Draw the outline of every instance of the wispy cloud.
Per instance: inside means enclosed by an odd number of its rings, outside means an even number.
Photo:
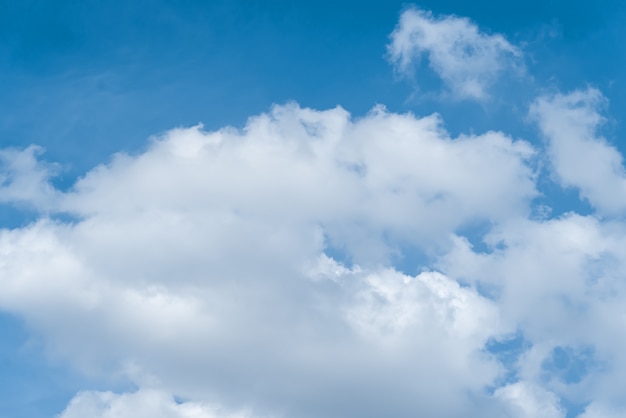
[[[508,71],[520,72],[523,68],[521,50],[507,41],[502,35],[483,33],[470,19],[453,16],[436,17],[430,12],[414,8],[410,8],[401,14],[399,24],[390,36],[391,41],[388,47],[389,59],[398,72],[408,77],[413,77],[416,65],[425,56],[430,67],[443,82],[451,96],[458,99],[486,100],[489,96],[489,89],[503,72]]]
[[[578,188],[581,196],[605,214],[622,214],[626,209],[626,173],[623,163],[623,157],[615,147],[610,144],[598,132],[605,118],[599,113],[607,101],[597,89],[586,89],[564,94],[560,93],[538,97],[530,109],[531,118],[535,120],[546,142],[550,161],[555,176],[563,186]]]

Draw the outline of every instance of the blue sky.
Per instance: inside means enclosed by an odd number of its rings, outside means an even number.
[[[0,200],[2,286],[0,309],[0,417],[76,417],[83,411],[110,417],[93,405],[110,405],[160,417],[211,417],[245,409],[252,416],[330,417],[397,406],[394,417],[422,413],[453,417],[455,408],[475,408],[486,416],[526,417],[541,411],[549,416],[609,417],[626,410],[611,390],[623,365],[616,323],[595,336],[594,321],[618,317],[624,253],[617,247],[624,239],[623,172],[626,50],[620,46],[626,35],[626,5],[618,1],[424,1],[419,3],[359,1],[55,1],[0,2],[0,138],[3,155]],[[459,392],[435,391],[429,397],[460,397],[448,408],[434,402],[418,409],[407,399],[428,390],[412,387],[406,370],[428,375],[423,365],[398,347],[412,347],[427,361],[432,352],[408,337],[416,334],[448,347],[428,322],[410,329],[387,324],[398,335],[397,359],[366,368],[356,360],[340,375],[313,372],[289,356],[311,343],[310,364],[341,364],[341,345],[360,351],[363,360],[386,351],[367,339],[380,332],[378,318],[422,316],[405,307],[428,305],[420,292],[437,292],[438,285],[472,305],[472,314],[491,325],[461,334],[468,368],[434,370],[442,386],[459,387]],[[402,55],[412,63],[405,73],[391,55],[400,19],[413,11],[427,17],[422,23],[465,22],[484,36],[468,42],[475,52],[499,35],[506,44],[477,57],[503,66],[459,69],[436,64],[440,43],[416,45]],[[291,141],[309,135],[309,123],[342,138],[337,153],[324,154],[311,172]],[[218,167],[192,172],[167,157],[197,140],[236,144],[188,167]],[[296,285],[286,280],[319,258],[329,283]],[[577,318],[588,327],[578,333],[568,329],[552,338],[541,317]],[[126,329],[104,305],[130,310],[135,296],[147,313]],[[371,376],[398,389],[387,401],[352,403],[380,389]],[[422,148],[397,148],[384,142],[406,134],[427,139]],[[142,335],[143,317],[173,327],[166,336]],[[268,353],[296,330],[303,330],[303,340],[273,356]],[[485,81],[484,95],[464,95],[460,88],[473,77]],[[286,402],[279,378],[307,380]],[[426,173],[416,173],[404,158],[407,150],[420,155]],[[358,181],[328,168],[328,161],[344,160]],[[170,341],[170,337],[215,355],[215,363]],[[280,168],[294,170],[293,184],[276,185]],[[340,316],[355,337],[337,338],[341,326],[329,325]],[[309,395],[331,379],[337,395]],[[524,288],[525,274],[555,279],[563,288],[537,279]],[[258,344],[259,362],[249,361],[244,344]],[[553,303],[560,306],[533,314],[525,305]],[[240,130],[217,141],[212,134],[228,125]],[[21,151],[33,144],[43,148],[31,162]],[[213,319],[230,331],[203,334]],[[263,339],[252,331],[255,316],[263,319]],[[412,278],[417,288],[403,289],[398,273]],[[183,375],[194,366],[210,378]],[[38,283],[50,293],[22,290]],[[488,362],[471,357],[486,352],[494,357]],[[379,306],[374,293],[391,298]],[[286,311],[300,319],[281,322]],[[192,299],[194,285],[205,299]],[[63,300],[64,285],[75,300]],[[171,360],[189,355],[189,365]],[[302,203],[288,197],[303,191]],[[203,216],[221,221],[207,226]],[[277,378],[265,376],[273,364]],[[239,312],[239,300],[252,307]],[[420,190],[420,201],[406,190]],[[563,231],[575,238],[560,242]],[[383,116],[371,110],[384,104]],[[335,132],[345,122],[348,134]],[[444,298],[443,307],[458,306]]]
[[[2,118],[2,135],[7,145],[38,143],[45,147],[51,160],[71,163],[74,175],[89,168],[121,149],[139,149],[148,136],[176,126],[202,122],[209,128],[243,124],[248,116],[266,110],[270,104],[295,100],[307,107],[326,108],[340,104],[358,116],[379,102],[396,111],[472,113],[470,120],[446,122],[456,130],[479,129],[499,123],[501,109],[408,100],[407,86],[396,82],[384,57],[387,38],[406,2],[270,2],[172,2],[48,2],[29,1],[3,4],[2,40],[3,108],[10,109]],[[625,57],[618,45],[623,33],[623,8],[618,1],[604,1],[593,7],[589,2],[514,2],[497,6],[492,2],[432,1],[418,4],[426,10],[469,17],[486,30],[503,33],[512,40],[526,42],[534,79],[531,92],[555,85],[565,90],[589,83],[603,89],[617,118],[623,91],[619,80]],[[516,101],[532,99],[519,93],[529,88],[518,86]]]

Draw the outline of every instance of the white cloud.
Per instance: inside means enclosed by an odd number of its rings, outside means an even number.
[[[547,418],[565,418],[565,413],[559,405],[558,399],[555,395],[540,388],[524,382],[519,382],[499,388],[495,393],[495,397],[504,401],[507,403],[509,413],[506,417],[517,418],[534,418],[538,417]]]
[[[134,393],[116,394],[109,392],[82,392],[76,395],[59,418],[174,418],[252,418],[248,413],[233,413],[225,412],[219,408],[196,402],[176,402],[172,396],[160,391],[150,390],[140,390]]]
[[[615,407],[609,406],[594,402],[587,407],[583,413],[577,418],[619,418],[625,416],[626,410],[624,407]]]
[[[598,134],[598,130],[604,120],[599,111],[606,101],[600,92],[594,89],[574,91],[568,94],[558,94],[543,96],[537,99],[530,108],[530,115],[538,124],[541,131],[547,142],[548,154],[554,173],[561,184],[566,187],[579,188],[581,197],[586,199],[603,214],[622,214],[626,208],[626,174],[623,164],[623,158],[619,151]]]
[[[498,311],[491,303],[474,292],[461,288],[458,283],[438,273],[430,272],[422,273],[415,277],[409,277],[393,270],[388,270],[381,274],[371,274],[365,279],[368,285],[355,296],[359,302],[348,311],[348,319],[360,333],[374,341],[384,344],[397,342],[398,338],[403,339],[411,328],[418,326],[417,332],[424,332],[423,327],[431,327],[444,333],[452,345],[457,338],[467,344],[471,338],[478,348],[490,336],[498,333]]]
[[[528,211],[528,201],[535,196],[534,173],[528,162],[535,155],[530,145],[522,141],[514,141],[501,133],[491,132],[481,135],[450,138],[436,115],[423,118],[389,113],[380,108],[354,123],[342,108],[321,112],[290,105],[276,108],[270,114],[252,118],[243,133],[229,129],[205,134],[198,128],[170,132],[163,140],[154,141],[150,151],[136,158],[118,155],[110,165],[97,168],[76,184],[74,191],[63,198],[63,209],[81,216],[119,217],[134,224],[137,215],[146,223],[155,211],[191,215],[210,210],[214,217],[200,220],[206,228],[224,228],[227,222],[247,233],[269,229],[277,234],[276,224],[295,226],[283,232],[311,233],[310,246],[318,246],[320,228],[333,245],[344,247],[360,261],[377,259],[394,249],[384,245],[383,234],[392,240],[417,244],[428,242],[469,221],[498,218]],[[228,242],[222,242],[216,251],[228,251]],[[241,244],[236,236],[233,250],[241,252]],[[297,239],[286,235],[277,235],[275,239]]]
[[[124,377],[142,389],[135,394],[82,393],[70,404],[63,418],[91,409],[105,418],[113,409],[132,416],[138,408],[154,408],[169,417],[218,413],[205,405],[220,405],[228,411],[249,410],[256,416],[329,417],[374,415],[455,417],[464,414],[492,417],[561,414],[557,397],[610,403],[618,400],[626,371],[626,340],[622,335],[626,289],[622,280],[626,264],[626,224],[572,213],[556,219],[529,220],[531,201],[536,195],[533,147],[496,132],[450,139],[438,116],[397,115],[380,108],[355,121],[341,108],[318,112],[291,104],[253,118],[243,130],[202,131],[199,127],[173,130],[153,140],[145,152],[135,156],[118,155],[108,164],[95,168],[66,192],[56,190],[39,174],[46,171],[33,159],[19,176],[40,179],[27,197],[50,210],[74,216],[70,223],[44,217],[26,227],[0,230],[0,307],[21,316],[46,339],[48,350],[88,375]],[[590,347],[593,362],[571,383],[544,366],[559,346],[576,355]],[[518,331],[531,344],[512,365],[505,365],[483,348],[488,340]],[[436,270],[408,276],[393,267],[394,256],[408,247],[439,256]],[[489,252],[479,252],[457,231],[480,221],[492,225],[484,237]],[[497,388],[505,374],[513,371],[522,382]],[[338,249],[348,258],[336,261],[329,255]],[[191,400],[179,406],[167,393]],[[489,299],[474,289],[487,289]]]
[[[2,306],[15,309],[46,335],[51,348],[87,373],[124,375],[140,386],[150,385],[193,399],[222,402],[231,407],[257,406],[261,413],[284,412],[290,416],[343,416],[344,412],[358,415],[369,409],[395,410],[400,416],[425,411],[451,417],[475,407],[465,393],[481,394],[484,386],[499,374],[499,365],[479,353],[490,331],[498,331],[497,310],[486,300],[440,275],[425,273],[414,278],[387,269],[376,272],[347,271],[338,281],[308,281],[306,276],[272,276],[272,272],[259,270],[254,277],[226,280],[212,273],[210,260],[191,269],[184,261],[177,261],[179,274],[166,277],[149,276],[153,270],[172,262],[172,258],[117,277],[101,270],[90,276],[90,268],[97,268],[76,248],[73,256],[63,251],[64,243],[40,235],[13,246],[3,246],[1,250],[19,255],[2,272],[14,280],[4,284]],[[29,233],[62,235],[69,232],[49,225],[39,225]],[[189,274],[207,275],[191,284]],[[48,248],[30,246],[48,241]],[[16,266],[29,260],[29,268]],[[242,253],[240,262],[247,262],[247,255]],[[377,392],[383,399],[372,397]]]
[[[400,73],[410,75],[423,55],[427,55],[430,68],[438,75],[453,96],[462,99],[484,100],[489,96],[488,89],[504,71],[513,71],[519,74],[523,68],[521,61],[522,52],[510,43],[500,34],[488,34],[481,32],[477,26],[468,19],[453,16],[435,17],[429,12],[413,8],[409,8],[401,16],[398,25],[391,35],[391,42],[388,47],[390,59]]]
[[[438,266],[450,277],[461,279],[488,289],[500,311],[503,324],[508,327],[516,326],[530,345],[514,364],[517,375],[529,382],[543,387],[561,396],[577,402],[588,402],[601,399],[620,400],[619,390],[624,384],[626,341],[619,330],[624,326],[626,290],[623,279],[626,265],[626,226],[623,222],[603,221],[593,216],[569,214],[560,218],[542,221],[517,221],[501,224],[484,237],[493,251],[486,253],[473,250],[465,238],[456,238],[456,248],[442,258]],[[567,350],[569,357],[555,367],[549,366],[555,349]]]
[[[37,156],[41,154],[43,150],[37,146],[30,146],[23,150],[13,149],[6,149],[0,150],[0,203],[11,202],[42,210],[48,209],[57,197],[57,192],[49,183],[50,178],[56,173],[55,166],[51,164],[46,164],[37,160]]]
[[[117,155],[110,164],[96,168],[48,204],[77,218],[68,224],[44,218],[26,227],[0,232],[0,307],[22,316],[45,337],[50,350],[87,374],[124,376],[140,387],[160,390],[199,402],[213,402],[234,409],[250,407],[256,415],[275,414],[301,418],[375,415],[456,417],[463,413],[500,409],[484,389],[502,373],[502,366],[482,349],[490,335],[512,331],[501,324],[498,308],[490,301],[441,274],[426,272],[412,277],[385,266],[404,244],[433,249],[456,229],[468,223],[526,215],[535,193],[532,146],[496,132],[450,139],[437,116],[419,118],[389,113],[379,108],[355,122],[340,108],[322,112],[288,105],[252,119],[243,131],[228,129],[208,133],[196,128],[174,130],[153,141],[147,151],[137,156]],[[324,255],[328,245],[338,247],[362,266],[351,266]],[[67,414],[84,403],[82,396],[126,405],[126,397],[92,394],[79,396]]]

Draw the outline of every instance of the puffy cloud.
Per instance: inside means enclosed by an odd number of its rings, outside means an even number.
[[[604,120],[599,111],[606,101],[598,90],[590,88],[585,90],[579,90],[566,94],[545,95],[537,99],[530,108],[530,115],[537,123],[547,142],[548,155],[554,173],[561,184],[566,187],[574,187],[579,189],[581,197],[588,200],[592,205],[604,214],[621,214],[626,208],[626,175],[623,164],[623,156],[597,132]]]
[[[0,307],[21,316],[45,338],[49,350],[86,374],[123,376],[142,389],[130,395],[88,391],[77,395],[62,416],[136,416],[193,417],[234,416],[288,416],[300,418],[355,416],[564,416],[558,398],[592,402],[583,416],[601,416],[601,405],[618,403],[626,367],[623,332],[626,255],[626,225],[619,221],[571,213],[555,219],[529,219],[532,199],[537,196],[534,148],[497,132],[450,138],[437,114],[421,118],[390,113],[381,107],[355,121],[341,108],[318,112],[291,104],[250,119],[245,128],[205,132],[199,127],[173,130],[153,139],[145,152],[133,156],[122,154],[89,172],[67,191],[56,190],[49,184],[50,166],[36,161],[36,148],[5,151],[5,201],[28,202],[53,213],[24,227],[0,230]],[[517,331],[529,343],[514,362],[505,364],[486,344]],[[437,264],[413,276],[392,267],[408,248],[436,257]],[[542,123],[579,108],[553,105],[562,98],[538,99],[531,113]],[[589,134],[599,117],[584,106],[572,135],[616,152]],[[482,252],[458,231],[480,222],[490,223]],[[604,190],[590,180],[588,190]],[[171,394],[190,400],[176,403]]]
[[[411,277],[390,267],[391,259],[407,245],[425,250],[446,244],[445,236],[470,223],[526,215],[535,192],[532,146],[496,132],[450,139],[438,116],[396,115],[379,108],[354,122],[342,108],[319,112],[290,105],[275,107],[271,113],[252,118],[243,130],[202,131],[199,127],[174,130],[152,140],[150,147],[138,156],[116,155],[110,163],[93,169],[67,192],[58,192],[50,206],[73,217],[67,222],[44,218],[25,227],[0,231],[0,306],[23,317],[45,337],[50,350],[87,374],[124,376],[137,385],[200,402],[216,403],[230,409],[250,408],[257,415],[277,415],[307,418],[375,415],[456,417],[469,411],[498,411],[503,407],[485,390],[503,371],[497,360],[483,350],[490,336],[513,331],[500,322],[498,307],[470,287],[463,287],[445,275],[427,271]],[[139,395],[80,394],[65,414],[80,414],[83,408],[132,408],[152,402],[172,417],[188,412],[163,397]],[[335,248],[348,255],[344,261],[328,256]]]
[[[116,217],[133,224],[137,215],[146,223],[153,212],[182,213],[188,216],[200,215],[203,225],[217,234],[230,222],[229,228],[246,228],[241,233],[285,232],[274,239],[290,240],[293,232],[309,234],[312,247],[319,245],[320,230],[330,244],[344,248],[361,263],[394,250],[392,242],[402,241],[417,245],[430,241],[466,223],[484,219],[499,219],[512,213],[526,213],[529,200],[536,196],[533,168],[528,165],[535,153],[530,145],[496,132],[475,136],[448,137],[437,114],[422,118],[389,113],[378,107],[364,118],[353,122],[341,107],[321,112],[289,105],[275,107],[272,113],[253,118],[241,133],[230,128],[206,134],[198,128],[174,131],[153,142],[149,152],[135,158],[119,154],[109,165],[96,168],[75,185],[73,192],[63,196],[62,209],[82,217]],[[215,251],[230,251],[228,241],[223,241]],[[238,237],[234,237],[234,252],[242,249]],[[278,224],[289,225],[290,229],[276,228]],[[208,219],[201,216],[207,211],[213,214]]]
[[[408,75],[413,71],[415,63],[419,61],[423,55],[427,55],[430,68],[434,71],[447,87],[453,96],[462,99],[484,100],[489,96],[488,89],[505,70],[512,70],[518,73],[524,68],[521,62],[522,52],[511,44],[500,34],[488,34],[481,32],[477,26],[468,19],[454,16],[434,17],[431,12],[410,8],[403,13],[397,26],[391,36],[391,43],[387,46],[390,59],[400,73]]]
[[[95,267],[80,251],[64,252],[59,236],[70,232],[41,224],[29,231],[36,236],[10,247],[3,245],[3,250],[19,256],[2,271],[13,279],[3,287],[3,306],[17,310],[45,334],[56,354],[63,355],[85,372],[123,374],[141,387],[157,387],[195,400],[220,401],[229,407],[256,406],[261,413],[282,412],[290,416],[339,416],[392,409],[400,417],[423,411],[452,417],[465,410],[480,410],[465,393],[482,394],[483,388],[497,376],[501,368],[480,352],[489,333],[499,331],[497,311],[490,302],[438,273],[423,273],[414,278],[391,270],[367,272],[336,267],[345,273],[323,281],[318,275],[312,282],[304,275],[273,277],[271,272],[257,271],[256,277],[226,280],[211,274],[210,259],[202,268],[196,264],[192,272],[207,276],[193,284],[186,283],[184,260],[178,263],[180,274],[164,285],[152,284],[149,276],[138,281],[133,272],[123,276],[109,276],[103,271],[88,272]],[[31,267],[15,267],[29,259]],[[147,276],[156,265],[139,272]],[[48,241],[48,247],[31,245]],[[58,236],[47,240],[46,234]]]

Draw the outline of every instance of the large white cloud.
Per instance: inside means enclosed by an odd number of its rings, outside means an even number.
[[[275,107],[271,113],[252,118],[245,129],[204,132],[198,127],[171,131],[154,140],[145,152],[135,156],[119,155],[79,180],[70,191],[32,197],[52,213],[63,212],[75,218],[70,223],[44,218],[26,227],[0,231],[0,307],[22,316],[47,339],[49,349],[86,373],[124,376],[141,387],[156,389],[201,402],[217,403],[231,409],[252,408],[255,414],[274,414],[295,417],[327,417],[380,415],[413,416],[422,414],[454,417],[466,411],[498,411],[504,406],[485,390],[504,370],[482,347],[491,336],[513,331],[500,323],[498,307],[475,291],[432,271],[410,277],[387,266],[406,246],[431,250],[447,244],[446,237],[467,224],[526,216],[535,193],[532,147],[496,132],[450,139],[437,115],[422,118],[388,113],[381,107],[355,122],[340,108],[321,112],[290,105]],[[342,263],[324,254],[332,246],[348,256]]]
[[[468,19],[454,16],[435,17],[432,13],[414,8],[410,8],[401,15],[399,23],[391,36],[391,42],[388,47],[390,59],[400,73],[410,75],[423,55],[427,56],[430,67],[444,83],[454,98],[483,100],[489,97],[489,89],[503,72],[510,71],[521,74],[524,66],[521,62],[522,52],[499,34],[488,34],[480,31],[478,27]]]

